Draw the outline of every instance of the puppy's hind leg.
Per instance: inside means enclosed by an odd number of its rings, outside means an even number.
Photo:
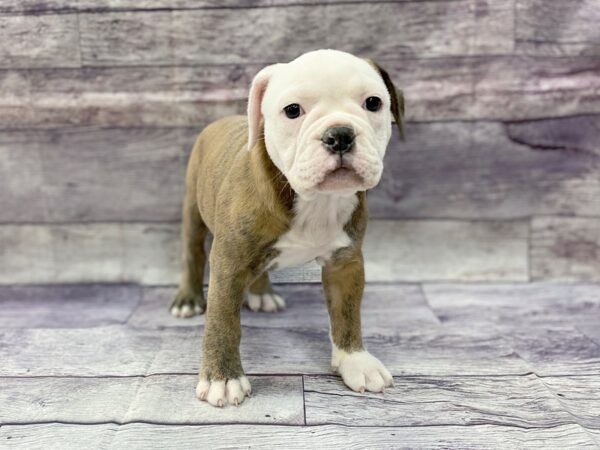
[[[171,305],[170,309],[172,316],[185,318],[204,313],[206,306],[203,290],[203,279],[206,257],[204,243],[208,230],[200,215],[195,199],[188,193],[185,198],[183,209],[183,220],[181,234],[182,253],[181,258],[181,280],[177,294]]]
[[[284,299],[274,291],[266,271],[249,286],[247,304],[250,309],[255,312],[261,311],[268,312],[275,312],[284,310],[286,305]]]

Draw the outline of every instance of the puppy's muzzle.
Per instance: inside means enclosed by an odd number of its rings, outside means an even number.
[[[356,135],[353,129],[347,126],[335,126],[327,129],[322,135],[321,140],[326,149],[332,153],[342,155],[349,152],[353,149]]]

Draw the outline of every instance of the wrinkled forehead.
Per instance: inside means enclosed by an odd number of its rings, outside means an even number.
[[[374,67],[365,60],[349,55],[341,55],[302,55],[304,56],[285,64],[280,64],[269,82],[265,96],[265,100],[276,103],[283,100],[292,101],[306,100],[311,101],[317,101],[321,98],[341,96],[346,97],[359,97],[367,94],[385,96],[388,92],[381,77]]]

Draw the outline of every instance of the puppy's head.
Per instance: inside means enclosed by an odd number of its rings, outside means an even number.
[[[391,136],[391,123],[393,117],[402,135],[403,100],[401,91],[396,89],[386,72],[375,63],[343,52],[332,50],[320,50],[307,53],[286,64],[275,64],[262,69],[253,80],[250,92],[248,110],[250,151],[262,136],[263,126],[265,144],[271,160],[286,177],[294,191],[306,198],[322,193],[351,194],[374,187],[379,182],[383,168],[383,158]]]

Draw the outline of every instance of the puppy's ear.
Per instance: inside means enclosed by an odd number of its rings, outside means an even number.
[[[371,59],[366,59],[379,73],[390,95],[391,101],[391,111],[397,126],[401,140],[404,140],[404,128],[403,124],[404,114],[404,98],[402,90],[396,88],[389,75],[381,66]]]
[[[261,123],[262,115],[261,108],[263,97],[269,81],[274,71],[277,64],[273,64],[264,68],[256,74],[251,84],[248,101],[248,130],[249,134],[248,139],[248,148],[250,151],[261,137]]]

